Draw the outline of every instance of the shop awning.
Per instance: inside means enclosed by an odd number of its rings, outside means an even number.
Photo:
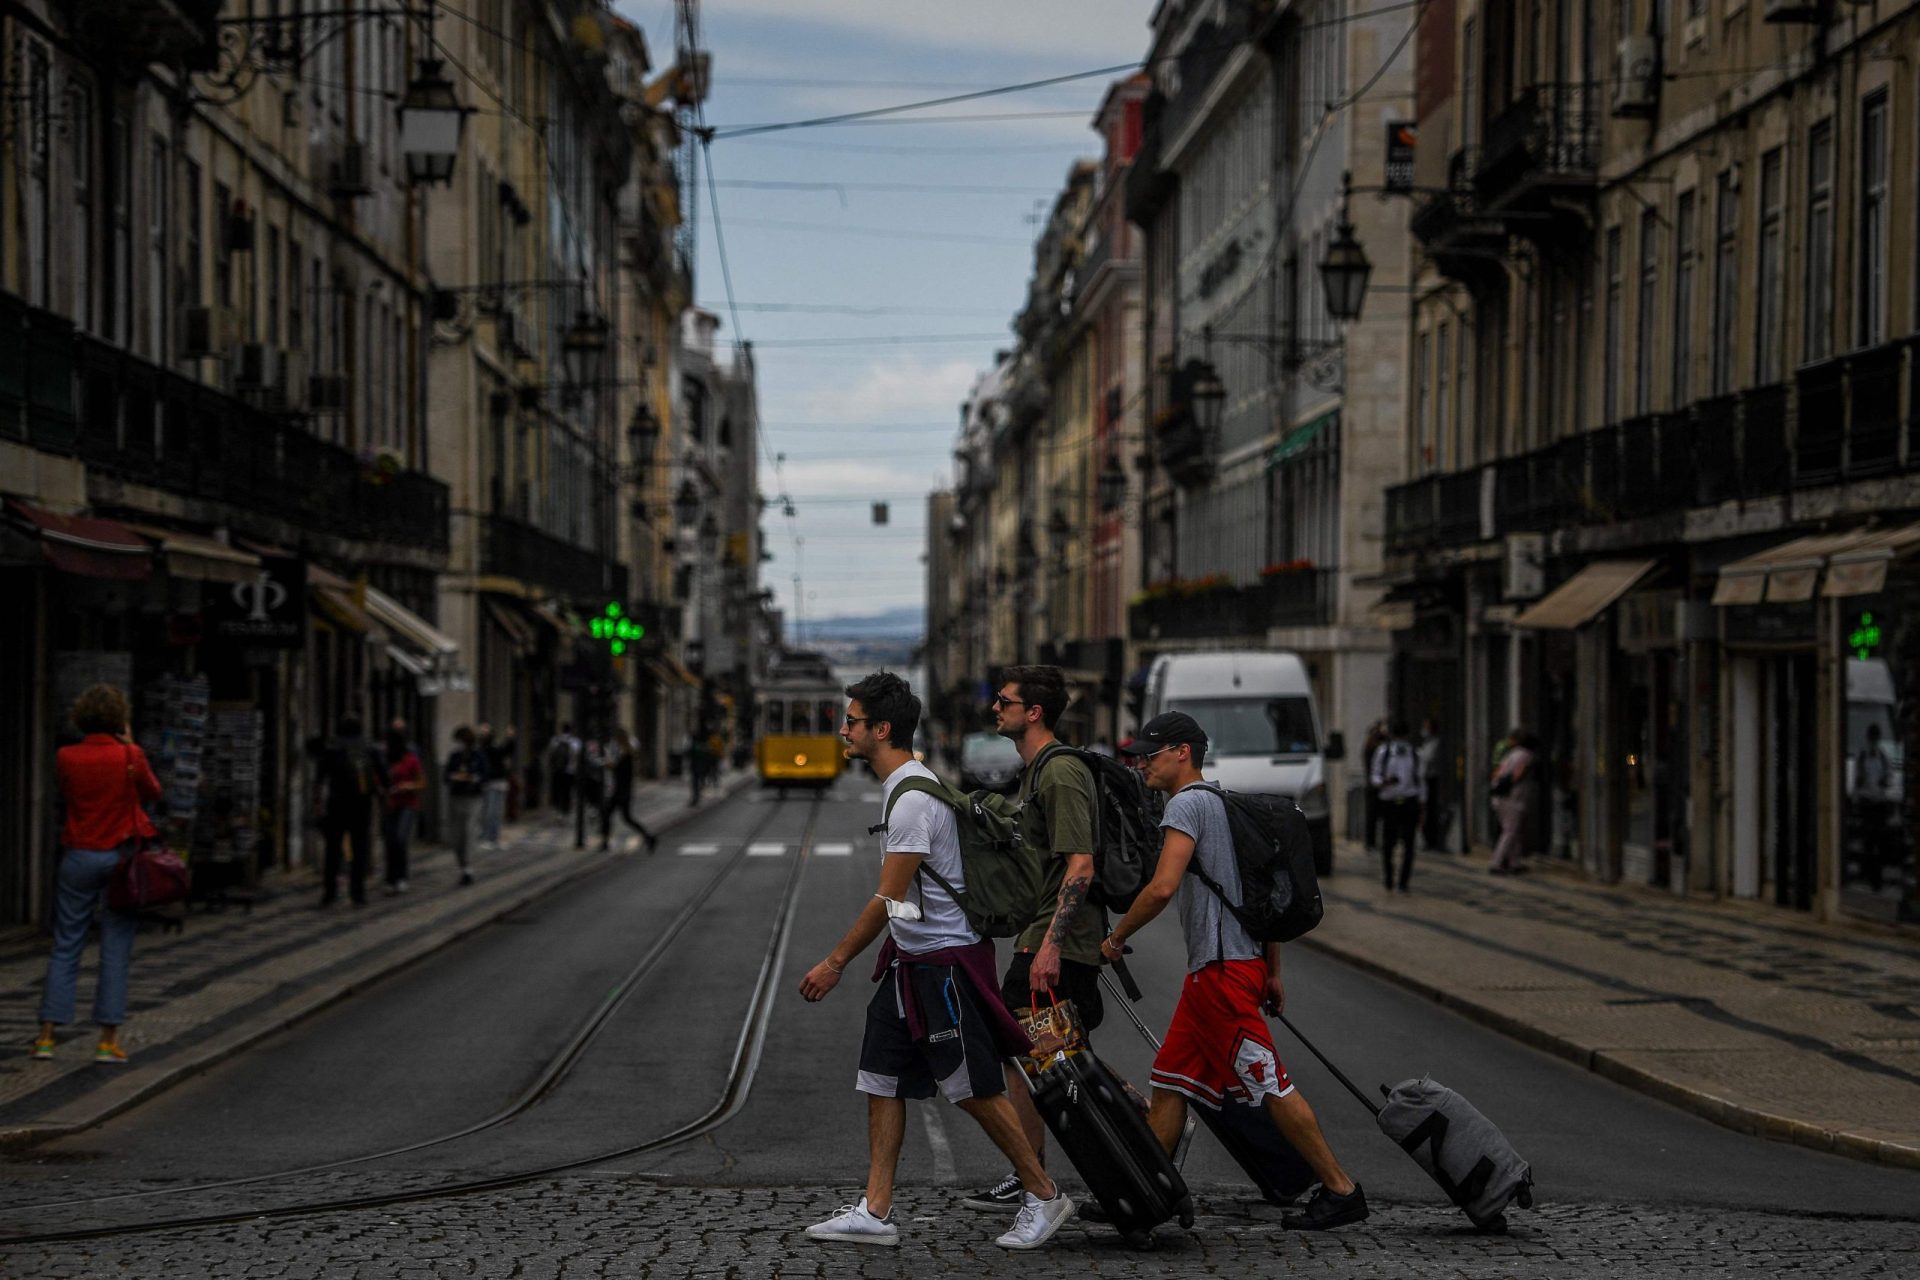
[[[1767,603],[1799,603],[1812,600],[1821,570],[1829,556],[1848,550],[1869,535],[1858,530],[1848,532],[1811,535],[1794,538],[1768,550],[1722,566],[1711,603],[1722,606]]]
[[[375,629],[375,623],[355,601],[350,587],[345,589],[331,586],[314,586],[309,597],[318,607],[336,623],[353,632],[365,634]]]
[[[62,572],[101,579],[146,580],[152,575],[153,545],[122,524],[108,519],[60,515],[14,500],[7,501],[7,511],[37,535],[45,562]]]
[[[646,665],[665,683],[680,683],[692,688],[700,688],[702,684],[700,678],[692,673],[677,656],[670,653],[661,653],[645,658]]]
[[[1591,622],[1634,586],[1658,564],[1655,559],[1639,560],[1605,560],[1591,563],[1513,620],[1516,626],[1549,629],[1576,629]]]
[[[364,590],[365,609],[368,615],[393,637],[397,638],[423,655],[436,667],[449,665],[460,648],[458,643],[378,589],[368,585]]]
[[[429,676],[431,672],[428,665],[399,646],[387,645],[386,650],[387,656],[398,666],[417,679]]]
[[[483,601],[483,606],[488,616],[505,635],[516,650],[524,654],[533,651],[537,646],[537,639],[531,622],[522,614],[517,606],[488,598]]]
[[[219,582],[252,582],[258,575],[261,564],[259,556],[208,537],[140,524],[127,526],[158,544],[170,574],[176,577]]]
[[[1828,597],[1843,597],[1878,593],[1884,588],[1889,568],[1893,561],[1920,549],[1920,524],[1864,535],[1849,547],[1833,552],[1829,557],[1822,594]]]

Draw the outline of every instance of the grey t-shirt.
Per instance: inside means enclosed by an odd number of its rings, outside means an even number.
[[[1192,785],[1170,798],[1160,825],[1183,833],[1195,839],[1194,861],[1235,903],[1241,902],[1241,887],[1224,800],[1217,793]],[[1222,903],[1219,897],[1194,874],[1184,876],[1176,898],[1188,951],[1188,972],[1193,972],[1218,959],[1261,959],[1265,951]]]

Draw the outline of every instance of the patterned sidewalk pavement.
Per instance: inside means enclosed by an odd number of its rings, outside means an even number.
[[[1422,853],[1408,894],[1383,889],[1378,855],[1343,843],[1334,875],[1323,882],[1328,916],[1306,944],[1398,982],[1526,1042],[1736,1129],[1869,1160],[1920,1168],[1920,942],[1877,929],[1830,926],[1758,907],[1687,900],[1647,889],[1597,885],[1549,866],[1525,876],[1491,877],[1480,859]]]
[[[587,848],[573,849],[574,824],[543,812],[507,828],[501,846],[479,849],[471,859],[477,883],[460,888],[454,856],[445,846],[416,845],[409,893],[388,898],[371,874],[366,908],[340,903],[318,910],[319,878],[311,866],[270,878],[263,899],[251,909],[194,907],[178,933],[144,926],[135,946],[130,983],[130,1016],[123,1035],[131,1063],[123,1068],[92,1063],[93,1026],[84,1020],[62,1030],[58,1057],[50,1062],[30,1059],[47,960],[47,936],[24,930],[0,943],[0,1046],[0,1117],[0,1143],[29,1143],[90,1126],[397,968],[402,967],[640,845],[616,816],[611,854],[598,852],[598,825],[590,821]],[[750,774],[731,772],[697,809],[688,805],[685,782],[668,780],[636,786],[634,810],[656,835],[719,803],[752,780]],[[87,1015],[97,974],[98,951],[91,941],[81,963],[79,1014]]]

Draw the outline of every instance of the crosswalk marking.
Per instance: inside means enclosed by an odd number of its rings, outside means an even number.
[[[747,851],[749,857],[770,857],[783,855],[786,850],[786,844],[777,842],[758,842],[749,845]]]
[[[710,843],[690,843],[681,845],[678,853],[682,856],[711,856],[718,853],[718,845]]]
[[[825,857],[840,857],[851,856],[853,846],[849,843],[842,842],[816,844],[814,848],[815,855]]]

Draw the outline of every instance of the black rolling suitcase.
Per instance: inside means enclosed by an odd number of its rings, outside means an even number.
[[[1243,1170],[1267,1202],[1288,1207],[1317,1180],[1310,1167],[1277,1130],[1263,1105],[1236,1102],[1229,1099],[1217,1112],[1201,1106],[1189,1106],[1189,1112],[1196,1113],[1212,1135]],[[1101,975],[1112,1001],[1120,1007],[1156,1052],[1161,1042],[1132,1009],[1133,992],[1116,992],[1107,974]],[[1180,1150],[1182,1168],[1187,1143],[1183,1141]]]
[[[1409,1079],[1391,1088],[1380,1086],[1386,1106],[1376,1104],[1282,1016],[1281,1022],[1373,1115],[1382,1132],[1408,1153],[1480,1230],[1503,1234],[1508,1228],[1504,1213],[1509,1204],[1532,1208],[1532,1169],[1495,1125],[1462,1096],[1429,1078]]]
[[[1037,1110],[1115,1228],[1136,1248],[1150,1248],[1153,1228],[1174,1218],[1183,1226],[1193,1225],[1193,1206],[1183,1179],[1114,1074],[1087,1049],[1071,1053],[1056,1053],[1038,1068],[1025,1063]]]

